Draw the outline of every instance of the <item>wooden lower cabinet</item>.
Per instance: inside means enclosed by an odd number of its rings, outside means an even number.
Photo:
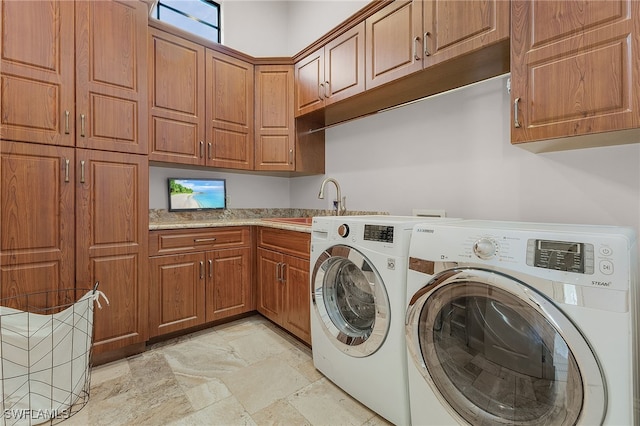
[[[300,232],[258,227],[257,269],[258,295],[258,312],[310,345],[311,341],[310,328],[310,295],[309,272],[309,256],[310,234]]]
[[[155,337],[189,328],[254,310],[251,288],[252,276],[252,264],[251,233],[249,227],[219,228],[220,229],[150,231],[150,271],[149,304],[150,337]]]

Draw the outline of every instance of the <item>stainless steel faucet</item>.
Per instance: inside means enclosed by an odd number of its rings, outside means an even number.
[[[345,204],[346,200],[346,197],[343,198],[341,194],[341,190],[339,185],[337,181],[333,178],[325,178],[322,183],[318,196],[319,199],[324,199],[324,190],[325,186],[328,182],[332,182],[336,187],[337,194],[337,198],[336,215],[342,215],[346,212],[346,208]]]

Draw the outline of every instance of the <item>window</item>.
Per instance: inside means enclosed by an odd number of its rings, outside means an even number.
[[[220,5],[214,1],[208,0],[159,0],[156,9],[156,17],[157,19],[175,26],[204,38],[220,43]]]

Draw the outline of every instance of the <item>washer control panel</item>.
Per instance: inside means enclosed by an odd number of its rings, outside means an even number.
[[[380,225],[364,224],[364,232],[363,239],[366,241],[374,241],[388,243],[394,243],[394,226],[386,225]]]
[[[499,249],[498,245],[496,241],[490,238],[485,237],[478,240],[474,243],[473,247],[473,251],[475,255],[481,259],[487,260],[493,258],[498,253]]]
[[[586,274],[594,274],[594,244],[574,242],[530,239],[527,242],[527,252],[526,259],[527,265],[542,268],[554,270]]]

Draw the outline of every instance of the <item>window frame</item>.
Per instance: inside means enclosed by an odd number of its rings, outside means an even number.
[[[167,4],[162,0],[158,0],[155,7],[154,16],[156,20],[172,25],[174,25],[165,20],[161,19],[161,15],[160,11],[162,7],[172,12],[181,15],[186,18],[191,19],[201,24],[212,28],[217,31],[217,40],[211,40],[217,43],[221,43],[222,28],[221,23],[221,4],[212,0],[197,0],[216,8],[217,20],[218,25],[215,25],[210,22],[206,21]],[[177,26],[183,30],[202,37],[201,35]]]

